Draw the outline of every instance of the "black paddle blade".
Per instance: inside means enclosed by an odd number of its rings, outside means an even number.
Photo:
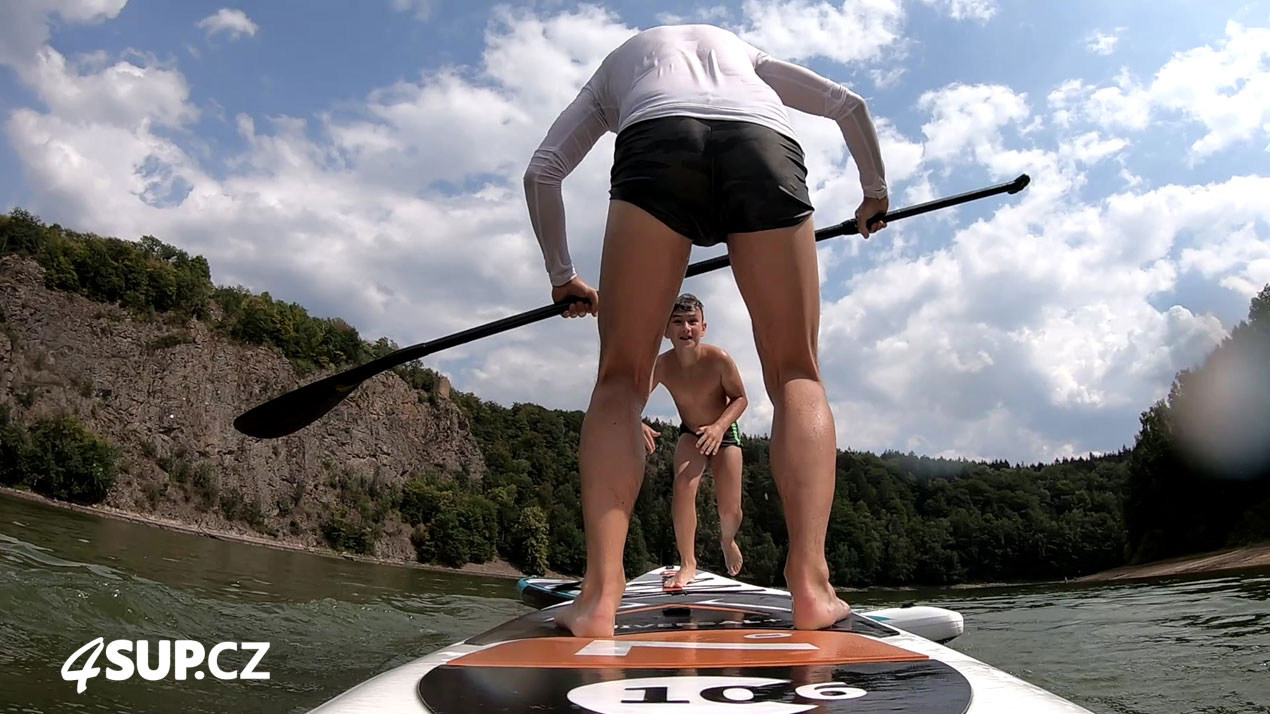
[[[235,420],[234,426],[240,433],[259,438],[275,438],[293,433],[318,419],[337,405],[361,384],[371,377],[408,362],[448,348],[562,314],[568,307],[583,298],[571,296],[561,301],[426,342],[399,349],[365,364],[357,366],[279,396],[244,413]]]
[[[234,427],[241,433],[258,438],[275,438],[292,434],[320,418],[341,402],[359,386],[363,380],[355,378],[351,380],[348,372],[334,375],[281,395],[242,414],[234,422]]]

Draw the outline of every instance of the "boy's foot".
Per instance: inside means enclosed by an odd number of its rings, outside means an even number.
[[[740,572],[743,561],[743,557],[734,537],[732,540],[722,545],[723,552],[727,573],[730,577],[735,576]]]

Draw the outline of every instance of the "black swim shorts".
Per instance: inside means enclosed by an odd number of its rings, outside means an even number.
[[[756,123],[732,120],[708,120],[677,116],[644,120],[624,128],[616,139],[609,197],[635,204],[699,246],[710,246],[725,241],[728,234],[784,228],[799,224],[814,213],[807,186],[803,152],[795,140]]]
[[[741,438],[737,424],[733,423],[725,431],[720,443],[720,448],[727,446],[736,446],[740,447],[742,445]],[[698,438],[701,436],[685,423],[681,423],[679,427],[679,435],[689,435]]]

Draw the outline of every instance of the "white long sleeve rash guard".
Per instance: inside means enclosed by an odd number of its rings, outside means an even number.
[[[885,170],[874,125],[862,97],[808,69],[769,56],[728,31],[708,25],[662,26],[638,33],[609,54],[575,98],[557,118],[532,157],[523,179],[530,218],[553,286],[563,285],[576,275],[568,250],[561,184],[607,130],[617,133],[634,122],[667,116],[688,116],[705,119],[741,120],[759,124],[797,140],[784,106],[835,120],[857,165],[864,196],[878,198],[887,196]]]

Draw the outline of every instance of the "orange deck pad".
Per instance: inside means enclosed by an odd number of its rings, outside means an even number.
[[[582,669],[605,668],[629,669],[785,666],[923,661],[929,657],[863,636],[847,632],[752,629],[731,630],[699,630],[646,633],[607,638],[546,637],[510,641],[451,660],[449,666],[560,668]]]

